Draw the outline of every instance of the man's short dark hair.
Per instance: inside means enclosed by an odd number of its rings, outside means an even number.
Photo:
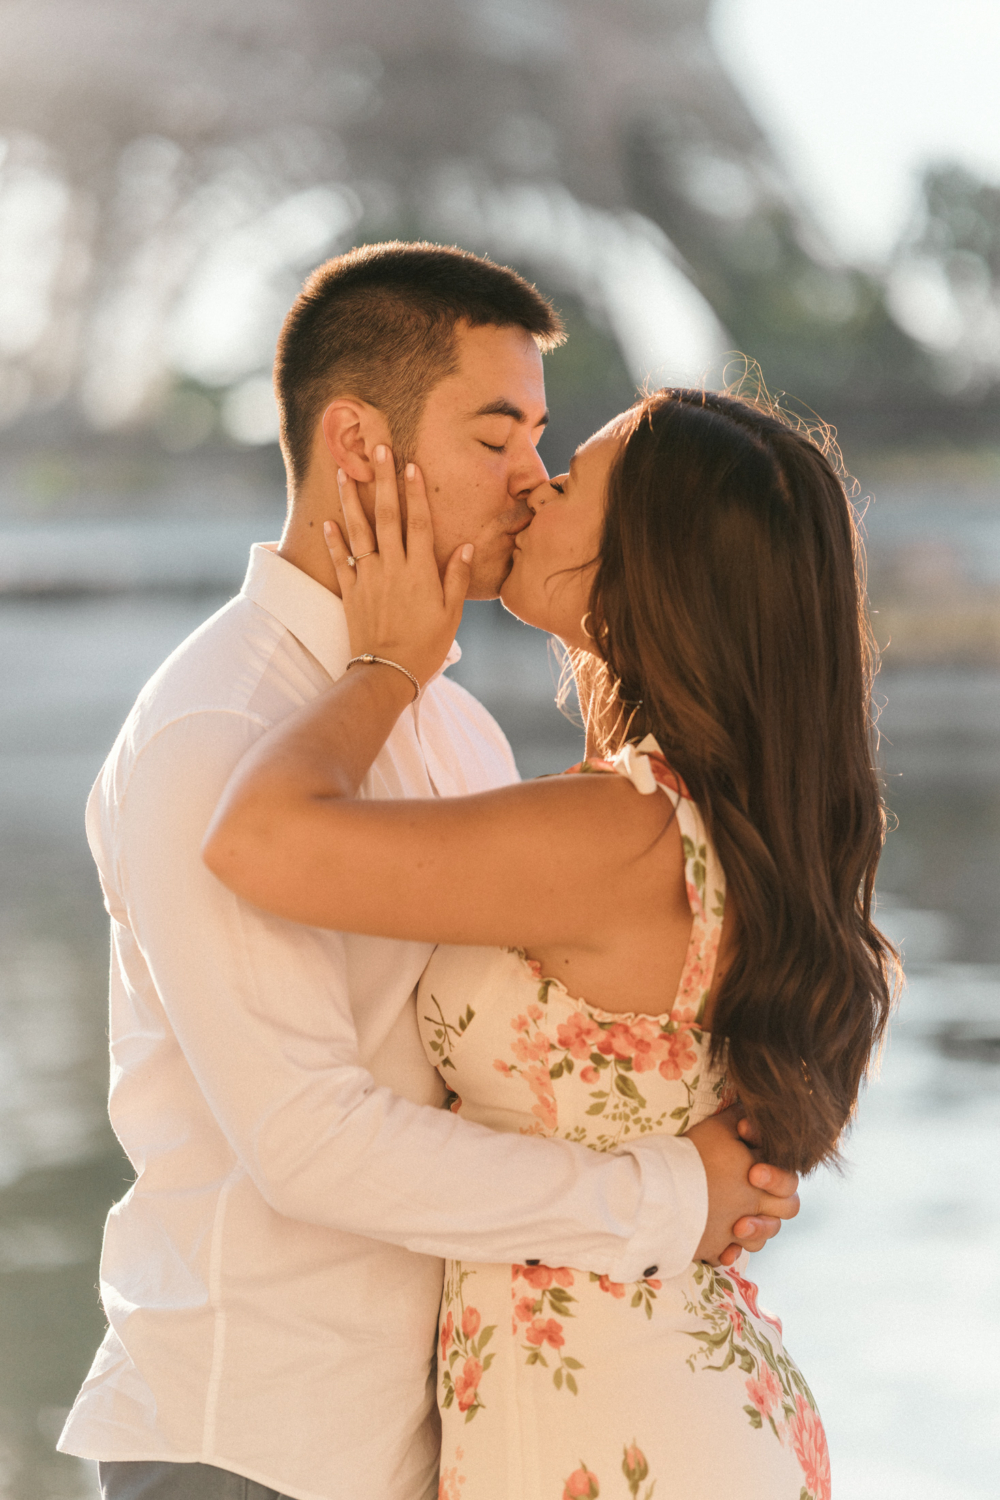
[[[281,441],[293,489],[302,482],[309,464],[315,426],[324,407],[337,395],[352,396],[380,409],[388,421],[397,460],[402,462],[411,447],[429,390],[457,368],[456,324],[524,328],[544,353],[564,341],[562,322],[549,301],[515,271],[457,248],[425,243],[389,242],[359,247],[324,263],[310,275],[287,316],[278,343],[274,377],[281,422]]]

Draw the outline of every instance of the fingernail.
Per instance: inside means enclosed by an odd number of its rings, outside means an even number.
[[[411,481],[415,478],[416,472],[416,466],[411,462],[406,465],[405,473],[407,480]]]
[[[324,535],[328,540],[332,534],[332,522],[326,520],[323,524]]]
[[[768,1186],[772,1180],[771,1172],[764,1166],[759,1165],[755,1174],[756,1186],[764,1187]]]
[[[386,447],[382,443],[375,446],[374,455],[376,463],[384,463],[386,456]]]
[[[462,548],[461,553],[462,561],[467,564],[471,562],[474,551],[474,545],[466,543]]]

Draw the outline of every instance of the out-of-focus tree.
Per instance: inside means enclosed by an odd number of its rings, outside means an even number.
[[[810,221],[774,152],[711,49],[707,0],[371,0],[160,0],[156,6],[116,0],[0,0],[0,355],[0,417],[53,408],[104,429],[156,420],[168,446],[192,446],[221,417],[230,432],[248,441],[268,434],[273,422],[266,373],[279,320],[308,266],[352,241],[397,235],[455,241],[519,265],[584,315],[604,351],[613,337],[632,379],[717,376],[723,351],[736,347],[761,363],[765,378],[835,416],[934,405],[934,360],[896,318],[877,279],[841,265]]]
[[[974,399],[1000,381],[1000,186],[989,184],[955,163],[929,168],[923,180],[923,202],[912,229],[902,238],[890,282],[890,302],[898,322],[933,353],[938,373],[938,383],[945,392]]]

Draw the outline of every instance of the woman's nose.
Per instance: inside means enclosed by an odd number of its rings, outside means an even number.
[[[525,502],[534,515],[545,503],[548,497],[548,482],[547,477],[533,489],[526,497]]]

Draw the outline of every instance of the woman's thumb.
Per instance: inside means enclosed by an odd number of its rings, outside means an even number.
[[[448,563],[443,582],[443,590],[446,607],[450,610],[460,610],[468,592],[471,576],[471,564],[474,552],[474,545],[466,542],[456,549]]]

